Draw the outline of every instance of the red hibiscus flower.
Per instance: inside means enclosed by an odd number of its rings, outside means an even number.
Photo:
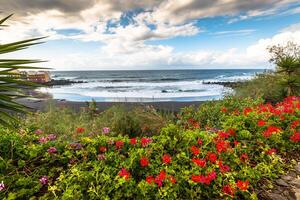
[[[192,161],[194,163],[198,166],[203,167],[205,167],[206,163],[206,160],[205,159],[193,158]]]
[[[208,185],[216,178],[216,174],[214,171],[205,176],[203,175],[192,175],[191,177],[192,181],[193,181],[197,183],[202,183]]]
[[[245,191],[247,190],[249,185],[249,181],[245,181],[239,180],[236,182],[236,185],[240,190]]]
[[[131,138],[130,140],[130,144],[133,145],[135,145],[137,143],[137,139],[135,138]]]
[[[126,181],[127,180],[130,178],[130,173],[124,168],[123,168],[119,171],[118,175],[121,177],[124,177]]]
[[[225,185],[224,185],[222,189],[222,192],[232,197],[233,197],[235,193],[235,189],[229,184]]]
[[[198,155],[200,153],[200,149],[198,147],[194,146],[193,147],[192,145],[191,150],[193,154],[194,155]]]
[[[139,164],[143,167],[147,167],[149,165],[149,161],[147,157],[142,157],[139,162],[141,163]]]
[[[86,129],[82,127],[78,127],[76,130],[76,133],[83,133],[85,130]]]
[[[257,123],[258,126],[261,127],[265,125],[267,123],[263,120],[259,120]]]
[[[99,149],[100,152],[106,152],[107,151],[107,147],[103,146],[100,146]]]
[[[115,145],[117,149],[121,149],[124,145],[124,142],[120,140],[118,141],[117,142],[116,140]]]
[[[162,160],[164,164],[169,164],[170,163],[172,158],[171,157],[169,154],[165,154],[162,156]]]

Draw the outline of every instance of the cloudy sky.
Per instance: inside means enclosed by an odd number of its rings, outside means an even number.
[[[107,70],[120,69],[124,70],[139,69],[191,69],[214,68],[271,68],[272,66],[267,62],[268,56],[266,49],[269,45],[283,43],[290,41],[300,42],[300,0],[146,0],[0,0],[0,16],[4,16],[14,12],[12,19],[7,22],[8,27],[0,31],[0,43],[4,43],[32,37],[48,36],[44,44],[8,56],[37,58],[48,60],[45,66],[60,70]]]

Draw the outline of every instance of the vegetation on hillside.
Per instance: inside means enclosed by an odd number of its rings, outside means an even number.
[[[293,95],[300,96],[300,46],[293,42],[289,42],[285,45],[275,45],[268,48],[271,57],[270,60],[271,63],[275,64],[275,71],[257,75],[255,78],[240,85],[239,87],[235,88],[236,95],[239,97],[249,97],[253,98],[262,97],[266,102],[270,102],[275,103],[279,101],[282,101],[285,97]]]

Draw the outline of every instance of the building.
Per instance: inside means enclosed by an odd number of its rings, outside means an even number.
[[[27,80],[32,82],[39,83],[46,83],[51,81],[51,77],[50,72],[46,71],[28,71],[27,73],[26,71]]]

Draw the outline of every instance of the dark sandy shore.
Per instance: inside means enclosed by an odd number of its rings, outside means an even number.
[[[180,109],[184,107],[193,105],[197,106],[203,103],[203,101],[189,102],[177,102],[172,101],[168,102],[147,102],[143,103],[137,102],[131,103],[133,102],[97,102],[97,107],[99,111],[103,111],[109,108],[114,105],[124,105],[130,108],[137,106],[153,106],[155,109],[163,111],[176,112],[180,111]],[[86,107],[87,106],[85,102],[64,101],[58,100],[48,100],[26,99],[19,99],[18,102],[19,102],[26,106],[31,108],[34,111],[40,110],[41,111],[45,111],[50,104],[52,104],[59,107],[67,107],[72,109],[76,111],[79,111],[82,107]]]

